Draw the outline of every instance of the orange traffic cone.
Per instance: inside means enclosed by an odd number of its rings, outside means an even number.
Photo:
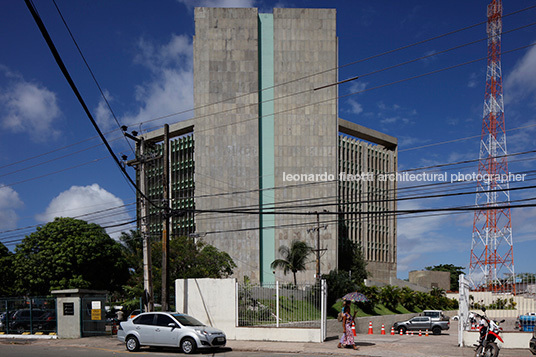
[[[419,337],[423,336],[422,335],[422,333],[420,329],[419,331]]]
[[[404,330],[400,329],[400,333],[398,334],[403,335],[403,331]]]
[[[425,336],[428,337],[429,336],[428,329],[426,329],[426,333]]]
[[[395,335],[394,327],[392,325],[391,331],[391,335]]]
[[[385,335],[386,333],[385,334],[385,329],[384,324],[382,324],[381,331],[381,335]]]
[[[372,321],[369,322],[368,334],[373,334]]]
[[[355,324],[356,323],[352,322],[352,326],[351,327],[353,335],[354,336],[356,336],[356,333]]]
[[[412,330],[411,332],[411,336],[414,336],[414,332]]]
[[[410,333],[407,329],[406,331],[406,336],[409,336],[410,334]]]

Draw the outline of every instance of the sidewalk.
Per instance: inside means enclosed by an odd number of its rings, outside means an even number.
[[[474,350],[470,348],[460,348],[456,346],[457,335],[453,334],[447,334],[436,336],[420,337],[416,336],[382,335],[358,335],[356,339],[359,350],[337,348],[338,340],[333,338],[323,343],[300,343],[257,341],[242,341],[228,340],[226,348],[235,351],[248,352],[281,353],[294,353],[309,356],[344,356],[348,355],[364,357],[390,357],[394,356],[401,357],[457,357],[461,356],[474,357]],[[39,340],[38,339],[16,340],[0,339],[0,343],[32,343],[50,346],[69,346],[104,349],[116,351],[125,351],[125,346],[119,342],[115,336],[102,336],[73,339]],[[532,357],[528,349],[522,350],[515,350],[501,349],[500,357]]]

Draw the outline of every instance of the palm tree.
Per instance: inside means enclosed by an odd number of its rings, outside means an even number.
[[[294,281],[294,285],[297,286],[296,273],[300,271],[306,270],[307,258],[312,252],[312,248],[305,242],[297,240],[293,240],[291,244],[290,248],[284,245],[279,247],[279,253],[284,258],[274,260],[271,264],[271,269],[275,269],[282,268],[285,275],[290,271],[293,273]]]

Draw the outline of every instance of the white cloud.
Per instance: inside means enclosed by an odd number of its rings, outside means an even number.
[[[536,104],[536,47],[532,47],[515,66],[511,73],[507,77],[505,81],[505,102],[516,102],[530,95],[533,95],[534,104]]]
[[[221,7],[226,8],[249,7],[255,7],[256,0],[177,0],[178,2],[184,4],[190,11],[195,7]]]
[[[68,190],[61,193],[52,200],[46,209],[44,213],[36,215],[36,220],[43,222],[48,222],[53,221],[55,217],[71,217],[98,224],[104,226],[116,223],[122,223],[131,220],[122,200],[111,193],[102,188],[97,183],[89,186],[73,186]]]
[[[357,102],[353,99],[348,99],[347,102],[350,106],[350,110],[347,111],[350,113],[355,114],[359,114],[363,112],[363,109],[361,104]]]
[[[133,60],[150,71],[152,75],[151,80],[136,87],[134,95],[136,100],[139,104],[138,108],[120,118],[120,122],[129,126],[164,116],[193,109],[193,49],[191,40],[186,36],[172,35],[170,41],[162,46],[145,39],[139,39],[138,47],[141,53]],[[96,109],[98,123],[107,123],[106,128],[113,128],[111,118],[102,100]],[[193,116],[193,111],[151,122],[155,127],[166,122],[176,122]]]
[[[351,83],[348,90],[349,90],[350,93],[355,93],[360,92],[366,89],[368,82],[363,82],[358,79],[355,81],[351,82]]]
[[[477,74],[475,73],[471,73],[468,81],[467,85],[469,88],[473,88],[477,86],[478,82]]]
[[[57,101],[56,94],[48,89],[36,83],[26,81],[20,76],[9,71],[2,65],[1,69],[5,77],[10,79],[10,83],[5,87],[0,89],[0,121],[2,128],[14,133],[28,133],[33,141],[44,141],[58,136],[60,132],[53,128],[53,126],[61,114]]]
[[[20,199],[18,193],[9,187],[0,187],[0,229],[12,229],[17,226],[18,216],[15,211],[15,209],[23,207],[23,203]]]

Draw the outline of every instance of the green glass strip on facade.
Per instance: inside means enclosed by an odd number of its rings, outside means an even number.
[[[258,36],[259,50],[259,146],[259,197],[260,211],[265,207],[272,208],[275,201],[274,193],[275,177],[274,119],[274,106],[273,102],[274,96],[274,37],[273,14],[259,14]],[[275,215],[260,214],[260,283],[275,283],[275,277],[270,267],[271,262],[275,259]]]

